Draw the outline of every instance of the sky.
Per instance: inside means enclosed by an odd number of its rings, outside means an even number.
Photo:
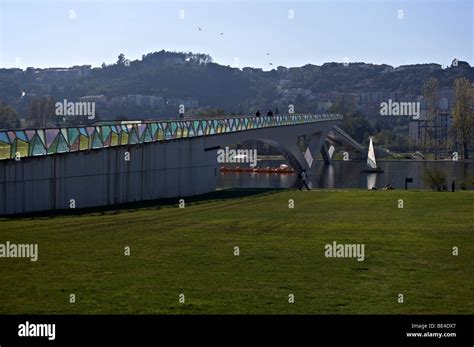
[[[241,1],[163,1],[159,0],[117,1],[0,0],[0,68],[20,67],[65,67],[80,65],[100,66],[103,62],[111,64],[117,61],[117,57],[121,52],[130,60],[140,59],[143,54],[163,50],[211,54],[214,62],[235,67],[251,66],[269,70],[281,65],[288,67],[310,64],[320,65],[326,62],[362,62],[395,66],[420,63],[437,63],[446,66],[455,58],[474,64],[473,34],[474,30],[474,0],[430,0],[386,1],[382,0],[310,1],[247,0]]]

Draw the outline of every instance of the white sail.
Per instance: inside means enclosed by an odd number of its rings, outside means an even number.
[[[374,187],[376,187],[377,175],[376,173],[371,173],[367,175],[367,189],[370,190]]]
[[[372,138],[370,138],[369,147],[368,151],[367,164],[370,168],[374,169],[378,168],[377,167],[374,150],[372,140]]]

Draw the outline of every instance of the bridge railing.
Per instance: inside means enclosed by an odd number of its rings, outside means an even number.
[[[233,117],[205,119],[189,119],[165,121],[159,120],[153,121],[117,122],[113,124],[105,124],[75,127],[32,129],[8,130],[0,130],[0,159],[16,159],[27,157],[91,150],[116,146],[181,139],[202,136],[209,136],[241,131],[280,126],[284,126],[332,120],[340,120],[343,116],[335,114],[308,115],[303,114],[299,115],[286,115],[251,117]]]

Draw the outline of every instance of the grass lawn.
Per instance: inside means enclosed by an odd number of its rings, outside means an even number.
[[[0,243],[38,243],[39,257],[38,262],[17,258],[0,258],[0,314],[81,313],[169,314],[180,313],[243,313],[394,314],[415,313],[474,314],[474,192],[382,191],[351,191],[228,190],[186,200],[186,208],[178,208],[177,200],[152,202],[137,206],[128,206],[117,209],[83,211],[79,213],[0,219]],[[324,245],[334,242],[365,244],[365,260],[361,262],[354,258],[325,258]],[[76,304],[69,303],[70,292],[76,295]],[[131,256],[124,256],[125,246],[131,247]],[[452,256],[453,246],[459,247],[459,256]],[[294,199],[295,209],[288,208],[288,199]],[[293,304],[287,303],[290,292],[296,298]],[[399,293],[404,294],[404,304],[397,301]],[[185,304],[179,303],[180,293],[185,294]],[[398,208],[398,199],[403,199],[404,208]],[[240,250],[240,256],[233,255],[236,245]]]

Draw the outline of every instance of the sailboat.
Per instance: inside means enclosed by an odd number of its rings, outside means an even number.
[[[377,167],[372,139],[370,136],[369,141],[369,146],[367,160],[367,164],[368,168],[364,170],[363,171],[363,172],[376,173],[382,173],[384,172],[381,168]]]

